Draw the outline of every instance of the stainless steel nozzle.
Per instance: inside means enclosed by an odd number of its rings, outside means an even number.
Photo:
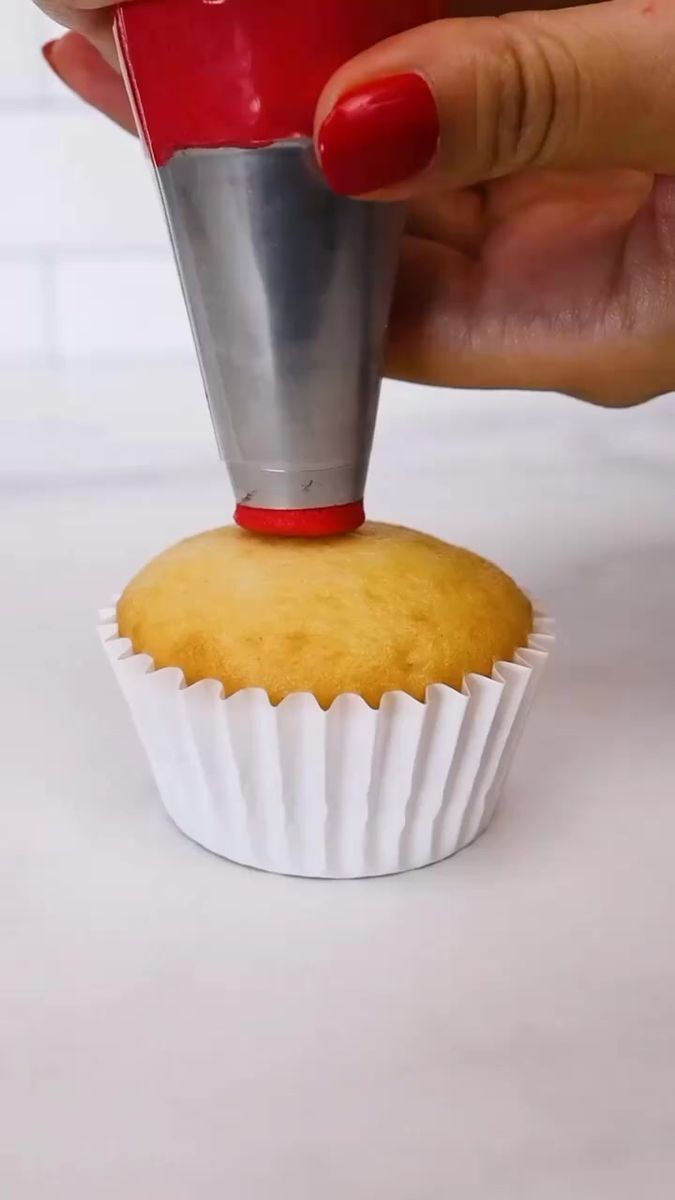
[[[239,507],[272,510],[302,510],[353,504],[363,498],[377,411],[387,324],[404,215],[402,206],[358,201],[334,195],[322,177],[309,139],[296,139],[254,149],[191,149],[178,152],[157,172],[220,451],[227,464]]]

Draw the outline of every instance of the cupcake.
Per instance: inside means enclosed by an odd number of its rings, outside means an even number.
[[[203,533],[179,543],[152,561],[130,582],[114,610],[102,614],[102,636],[150,760],[166,808],[178,826],[195,841],[236,862],[284,873],[329,877],[356,877],[408,870],[446,857],[474,840],[489,823],[531,694],[550,647],[550,624],[535,613],[528,598],[504,572],[473,553],[402,527],[371,523],[347,537],[296,542],[253,536],[233,527]]]

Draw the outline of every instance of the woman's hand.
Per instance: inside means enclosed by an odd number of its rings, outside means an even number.
[[[399,377],[444,385],[562,390],[604,405],[631,405],[675,388],[675,5],[671,0],[616,0],[560,10],[567,0],[544,0],[538,12],[496,12],[532,7],[532,0],[447,0],[448,17],[479,12],[493,15],[444,21],[390,40],[347,64],[327,86],[317,112],[317,143],[327,176],[340,191],[412,200],[391,331],[389,371]],[[112,9],[95,0],[39,0],[46,12],[73,30],[45,52],[56,72],[80,95],[127,128],[134,128],[112,41]],[[384,81],[416,77],[402,98]]]
[[[409,198],[412,206],[392,325],[389,368],[395,376],[443,385],[548,389],[568,392],[606,406],[636,403],[675,388],[675,4],[670,0],[612,0],[591,7],[442,22],[388,41],[345,66],[327,86],[317,113],[317,144],[327,176],[339,190],[386,199]]]
[[[71,31],[43,48],[43,52],[49,65],[62,80],[84,100],[130,131],[135,131],[135,125],[120,72],[113,34],[114,7],[105,0],[35,0],[38,6],[50,17]]]
[[[136,128],[119,68],[118,58],[112,31],[115,7],[121,3],[130,3],[134,0],[120,0],[114,5],[107,0],[34,0],[35,4],[54,20],[71,31],[45,46],[43,52],[48,63],[62,81],[83,99],[132,133]],[[453,14],[498,12],[505,8],[504,0],[457,0],[450,8]],[[540,7],[553,8],[580,0],[542,0]],[[532,0],[515,0],[510,8],[532,7]]]

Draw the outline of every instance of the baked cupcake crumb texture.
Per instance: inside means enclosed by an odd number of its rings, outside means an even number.
[[[371,522],[347,537],[295,542],[252,535],[231,526],[199,534],[165,551],[142,569],[126,588],[117,609],[120,636],[130,639],[134,652],[151,655],[157,668],[180,667],[189,685],[203,679],[219,679],[228,695],[249,687],[264,688],[275,705],[292,692],[311,692],[325,708],[340,694],[351,691],[376,707],[385,692],[401,690],[423,701],[427,686],[440,682],[459,689],[467,673],[490,675],[495,662],[512,659],[517,648],[526,645],[534,622],[530,601],[504,572],[476,554],[403,527]]]

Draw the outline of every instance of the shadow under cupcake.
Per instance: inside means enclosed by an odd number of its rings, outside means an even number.
[[[128,586],[116,607],[101,613],[100,636],[130,709],[167,811],[184,834],[232,861],[274,872],[315,877],[355,878],[410,870],[450,856],[480,836],[489,824],[540,676],[553,643],[553,627],[506,574],[477,555],[402,527],[371,523],[349,537],[296,542],[254,536],[230,527],[198,535],[173,547],[147,565]]]

